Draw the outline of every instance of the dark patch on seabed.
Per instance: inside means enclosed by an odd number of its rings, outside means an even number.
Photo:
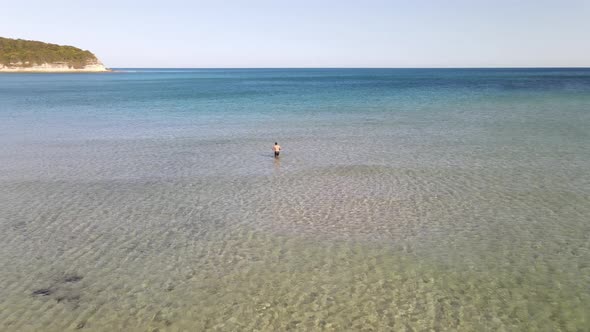
[[[51,289],[47,288],[43,288],[35,290],[32,293],[32,295],[39,296],[47,296],[52,294],[53,292]]]
[[[83,277],[77,274],[67,274],[61,278],[58,283],[49,287],[45,288],[40,288],[35,290],[30,294],[33,296],[37,296],[41,297],[50,296],[58,303],[68,303],[73,305],[75,309],[78,305],[81,298],[79,290],[73,289],[70,285],[77,283],[83,279]]]
[[[64,283],[74,283],[79,281],[83,279],[83,277],[78,275],[68,275],[63,278]]]
[[[80,299],[80,295],[76,294],[67,294],[60,296],[56,297],[56,300],[58,303],[66,301],[65,302],[77,303]]]

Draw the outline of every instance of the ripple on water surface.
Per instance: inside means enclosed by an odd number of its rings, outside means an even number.
[[[352,166],[348,167],[314,168],[299,172],[243,177],[220,177],[170,181],[38,181],[4,182],[2,210],[2,259],[6,262],[1,281],[4,306],[12,309],[0,312],[0,321],[6,329],[34,329],[59,330],[65,328],[126,329],[300,329],[451,329],[574,329],[585,326],[590,300],[587,291],[590,273],[586,217],[590,215],[588,195],[559,191],[558,177],[537,181],[538,189],[520,190],[519,178],[497,172],[471,172],[447,170],[411,170],[377,166]]]

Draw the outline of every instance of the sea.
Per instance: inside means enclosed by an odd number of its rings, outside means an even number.
[[[590,331],[590,69],[578,68],[510,69],[122,69],[100,74],[0,74],[0,331]],[[272,148],[276,141],[283,147],[279,158],[274,158]]]

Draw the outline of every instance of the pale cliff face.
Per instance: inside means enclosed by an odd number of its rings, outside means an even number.
[[[76,68],[70,67],[64,63],[46,63],[27,67],[23,67],[23,63],[16,63],[9,66],[5,66],[0,63],[0,72],[105,72],[109,71],[100,61],[95,63],[88,64],[82,68]]]

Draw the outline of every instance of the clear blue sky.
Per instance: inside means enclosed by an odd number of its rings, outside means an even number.
[[[590,0],[482,0],[348,1],[344,0],[204,1],[156,0],[130,1],[121,0],[75,1],[48,0],[4,1],[0,10],[0,36],[44,41],[72,45],[91,50],[109,67],[427,67],[590,66]]]

